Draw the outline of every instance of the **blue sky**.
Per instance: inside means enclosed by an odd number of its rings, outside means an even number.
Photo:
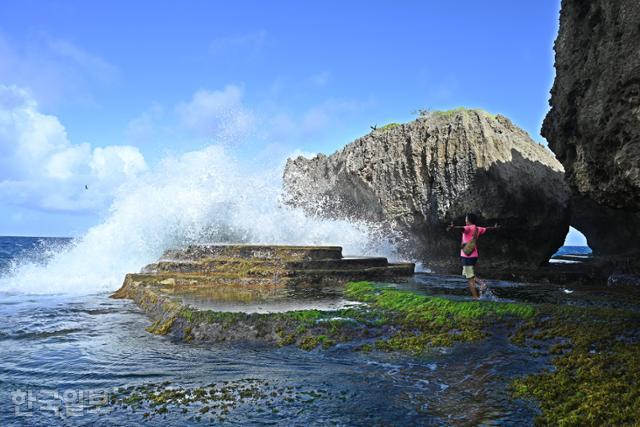
[[[540,143],[539,128],[548,108],[549,91],[554,77],[552,47],[558,24],[559,0],[528,2],[496,1],[489,3],[473,1],[446,2],[424,1],[325,1],[319,2],[107,1],[25,1],[0,3],[0,110],[0,126],[8,126],[10,115],[14,128],[4,130],[0,154],[14,152],[0,162],[1,234],[76,235],[101,220],[120,184],[152,167],[169,153],[183,153],[219,141],[244,141],[233,149],[246,159],[280,158],[295,151],[331,153],[369,130],[370,125],[411,120],[417,108],[446,109],[459,106],[478,107],[508,116]],[[8,147],[8,137],[23,141],[26,137],[53,141],[46,154],[31,147]],[[81,190],[85,181],[102,194],[88,199]]]

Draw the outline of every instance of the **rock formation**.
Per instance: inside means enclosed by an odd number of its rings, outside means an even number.
[[[559,34],[555,43],[556,61],[556,76],[551,95],[551,109],[544,122],[542,132],[549,142],[550,147],[564,166],[567,180],[572,190],[572,225],[584,233],[595,254],[606,255],[617,255],[640,250],[640,144],[640,3],[636,0],[596,1],[562,0]]]
[[[388,263],[386,258],[378,257],[342,257],[342,247],[335,246],[240,245],[190,245],[183,249],[170,249],[165,252],[157,263],[150,264],[143,268],[142,274],[157,277],[159,282],[169,277],[176,281],[188,282],[197,287],[213,287],[221,285],[272,286],[303,286],[326,282],[342,283],[353,280],[397,279],[413,275],[414,263]],[[186,273],[188,280],[183,280]]]
[[[315,326],[315,321],[322,318],[327,328],[334,325],[331,321],[349,313],[343,310],[350,306],[343,296],[345,283],[353,280],[404,281],[414,273],[414,263],[388,263],[386,258],[374,257],[342,257],[342,247],[331,246],[321,247],[265,245],[194,245],[181,249],[167,250],[158,262],[148,265],[138,274],[127,274],[122,287],[112,294],[112,298],[133,300],[155,321],[146,331],[161,335],[171,334],[187,341],[258,341],[283,345],[296,343],[311,350],[321,337],[327,338],[324,329],[317,338],[306,333]],[[358,333],[368,334],[367,329],[363,324]]]
[[[401,254],[423,262],[435,271],[458,271],[460,232],[446,232],[446,226],[451,220],[462,226],[466,212],[479,213],[481,224],[500,223],[503,227],[500,231],[482,236],[479,245],[483,266],[500,270],[534,268],[545,263],[564,241],[569,225],[568,203],[569,191],[563,179],[562,167],[548,150],[534,141],[504,116],[495,116],[482,111],[458,109],[424,115],[410,123],[377,129],[353,142],[329,157],[320,154],[312,159],[300,158],[288,160],[284,174],[284,188],[288,203],[302,207],[310,213],[324,216],[363,220],[382,224],[395,234]]]

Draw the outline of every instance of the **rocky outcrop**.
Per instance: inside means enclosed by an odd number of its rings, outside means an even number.
[[[556,75],[550,102],[552,107],[543,124],[542,133],[547,139],[550,147],[564,166],[567,179],[572,191],[572,225],[584,233],[595,255],[617,255],[640,250],[640,148],[640,2],[632,0],[604,1],[562,0],[559,33],[555,43]]]
[[[183,249],[168,249],[157,262],[143,267],[142,274],[158,277],[158,282],[169,277],[175,282],[191,283],[191,287],[208,288],[224,285],[255,286],[307,286],[323,282],[342,283],[353,280],[396,279],[412,276],[414,272],[414,263],[388,263],[385,257],[342,257],[342,247],[336,246],[243,245],[190,245]],[[180,289],[188,289],[184,284]],[[186,274],[189,280],[183,280]]]
[[[414,274],[414,263],[389,264],[386,258],[372,257],[342,257],[342,247],[332,246],[319,247],[268,245],[193,245],[182,249],[167,250],[158,262],[145,266],[141,274],[127,274],[122,287],[112,294],[113,299],[133,299],[154,321],[146,330],[157,335],[171,335],[187,341],[233,341],[256,342],[284,345],[296,343],[303,348],[311,349],[320,344],[328,344],[326,333],[328,328],[338,325],[335,321],[352,312],[346,308],[353,306],[343,296],[345,284],[352,280],[405,281]],[[350,332],[357,335],[368,335],[368,325],[360,324]],[[353,319],[348,319],[347,324],[358,323]],[[312,330],[320,331],[316,334],[306,333]]]
[[[568,230],[568,189],[564,183],[562,167],[548,150],[531,140],[530,136],[502,115],[494,116],[482,111],[461,109],[424,115],[410,123],[385,127],[360,138],[328,157],[321,154],[311,159],[300,157],[288,160],[284,173],[284,188],[288,203],[302,207],[311,214],[369,221],[380,224],[394,234],[401,253],[425,264],[436,271],[458,271],[459,232],[446,233],[446,225],[453,220],[460,226],[467,211],[479,214],[482,224],[500,223],[503,227],[500,231],[483,236],[479,244],[483,266],[496,269],[533,268],[545,263],[563,242]]]

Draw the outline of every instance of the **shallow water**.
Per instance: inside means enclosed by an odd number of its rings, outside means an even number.
[[[275,425],[499,425],[530,425],[537,410],[531,403],[511,400],[506,386],[513,377],[540,370],[548,361],[510,343],[505,329],[495,328],[486,340],[434,351],[421,358],[374,352],[365,355],[351,350],[358,343],[342,344],[328,350],[303,351],[294,347],[279,348],[220,344],[190,344],[147,333],[144,329],[151,322],[132,301],[108,299],[108,293],[79,296],[52,295],[40,296],[0,294],[0,425],[89,425],[98,422],[103,425],[135,425],[143,421],[149,425],[195,425],[221,421],[213,413],[171,411],[145,419],[141,410],[111,406],[93,408],[89,400],[113,397],[116,388],[168,382],[167,387],[198,387],[225,382],[260,381],[266,392],[289,388],[308,398],[291,398],[278,393],[258,402],[240,403],[226,414],[224,423],[240,425],[270,424]],[[501,300],[540,301],[583,304],[588,291],[578,290],[568,293],[558,287],[487,281],[492,293]],[[456,299],[469,299],[466,281],[453,277],[418,274],[409,283],[388,285]],[[338,304],[342,301],[338,294],[327,291],[314,296],[299,296],[298,300],[307,305],[323,301]],[[256,307],[264,307],[284,301],[278,292],[265,296]],[[211,304],[231,304],[227,300]]]
[[[315,309],[325,311],[332,311],[355,306],[360,303],[347,300],[343,297],[341,289],[334,286],[321,286],[289,288],[277,287],[260,286],[220,286],[213,288],[204,289],[200,287],[189,288],[181,287],[180,294],[175,297],[182,303],[199,309],[229,312],[260,313],[273,313],[290,311]],[[173,288],[167,288],[170,293]]]
[[[600,284],[572,286],[547,283],[519,283],[504,281],[483,279],[489,290],[481,299],[487,299],[506,302],[523,302],[539,304],[557,304],[577,306],[593,306],[619,308],[636,311],[640,310],[639,300],[640,290],[627,287],[604,287]],[[404,288],[427,295],[436,295],[454,299],[468,299],[469,292],[467,286],[466,280],[460,277],[418,273],[406,284],[389,285]]]
[[[147,333],[144,329],[150,322],[132,302],[108,299],[106,294],[84,297],[4,297],[0,306],[0,316],[3,320],[0,330],[0,393],[4,396],[0,403],[2,425],[63,423],[81,425],[101,417],[85,407],[77,417],[67,413],[74,393],[111,393],[118,387],[168,381],[172,384],[194,387],[216,382],[258,378],[280,387],[303,387],[308,390],[326,390],[327,397],[308,403],[293,404],[275,399],[260,417],[253,407],[239,407],[227,420],[232,423],[249,424],[260,421],[284,424],[295,418],[296,423],[318,425],[329,423],[356,425],[386,424],[433,424],[471,422],[529,422],[534,413],[531,408],[514,406],[505,395],[504,382],[507,378],[536,368],[525,351],[509,344],[504,331],[498,331],[488,340],[436,352],[428,357],[417,359],[381,353],[364,355],[350,351],[350,345],[344,345],[325,351],[319,350],[308,352],[291,347],[277,349],[224,345],[201,345],[187,344]],[[109,408],[109,421],[115,425],[142,421],[142,412]],[[169,425],[199,424],[192,415],[170,414],[157,417],[147,422]],[[26,404],[17,408],[32,416],[15,417],[17,392],[32,392],[35,399],[30,412]],[[55,403],[59,413],[43,409],[56,391],[60,396]],[[272,407],[278,407],[278,413],[271,413]]]

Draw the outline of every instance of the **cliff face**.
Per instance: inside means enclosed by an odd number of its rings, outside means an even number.
[[[402,254],[424,262],[427,266],[440,271],[457,271],[460,233],[444,231],[451,220],[461,225],[467,212],[480,214],[481,224],[493,225],[496,220],[503,226],[502,230],[482,236],[479,245],[483,266],[501,269],[512,268],[534,268],[546,261],[563,242],[568,230],[568,189],[564,183],[562,167],[546,149],[532,141],[528,135],[504,117],[473,110],[459,110],[445,113],[434,113],[410,123],[375,131],[353,142],[329,157],[320,154],[312,159],[300,158],[288,160],[284,174],[284,187],[289,203],[302,207],[310,213],[323,216],[365,220],[381,224],[399,235],[398,244]]]
[[[640,232],[640,4],[639,0],[594,1],[562,0],[559,34],[555,43],[556,61],[556,75],[550,102],[552,107],[543,124],[542,133],[566,170],[566,177],[572,191],[572,224],[586,235],[589,244],[596,254],[615,255],[639,250]]]

